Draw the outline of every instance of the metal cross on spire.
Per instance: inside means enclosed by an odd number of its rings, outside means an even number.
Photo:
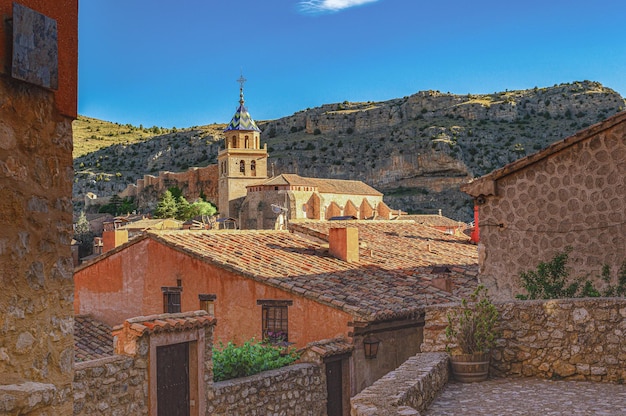
[[[241,74],[238,80],[236,81],[240,83],[240,104],[243,105],[244,103],[243,89],[244,85],[247,80],[243,76],[243,74]]]

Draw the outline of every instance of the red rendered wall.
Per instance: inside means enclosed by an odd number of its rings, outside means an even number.
[[[77,76],[78,54],[78,0],[17,0],[18,3],[37,11],[57,21],[58,39],[58,72],[59,86],[55,96],[57,109],[65,116],[75,118],[77,113]],[[5,72],[5,68],[10,59],[7,52],[5,30],[0,30],[0,72]],[[14,0],[0,0],[0,17],[12,16],[12,5]]]
[[[75,313],[89,313],[111,325],[119,324],[124,319],[135,316],[162,313],[162,286],[176,286],[178,279],[182,280],[182,311],[190,311],[199,309],[198,293],[216,294],[215,311],[217,322],[215,333],[215,341],[240,343],[253,337],[261,338],[261,306],[257,305],[257,299],[293,299],[293,305],[289,307],[289,340],[301,347],[312,341],[329,338],[348,333],[347,323],[352,320],[349,315],[339,310],[306,299],[298,298],[285,291],[267,286],[184,254],[149,238],[126,248],[122,253],[116,253],[90,266],[78,269],[75,274]]]

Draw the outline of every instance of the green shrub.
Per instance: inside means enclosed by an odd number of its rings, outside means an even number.
[[[621,266],[618,272],[616,285],[611,284],[610,266],[606,265],[602,268],[600,277],[605,283],[605,290],[598,290],[588,278],[570,279],[567,264],[572,247],[567,246],[563,252],[557,254],[548,262],[540,262],[536,269],[520,273],[521,284],[528,294],[519,294],[515,297],[522,300],[535,299],[549,299],[566,298],[626,296],[626,261],[622,262]]]
[[[447,349],[450,350],[450,343],[456,344],[460,349],[463,354],[485,353],[495,346],[495,342],[499,334],[496,328],[499,318],[499,313],[493,303],[489,300],[487,290],[483,285],[479,285],[471,295],[467,298],[463,298],[459,310],[455,310],[447,314],[448,323],[446,330]]]
[[[288,349],[284,347],[277,347],[259,342],[253,339],[245,342],[242,346],[237,346],[230,342],[225,346],[220,342],[220,349],[213,348],[213,361],[214,381],[220,381],[257,374],[264,371],[283,367],[292,363],[297,360],[299,356],[294,349]]]

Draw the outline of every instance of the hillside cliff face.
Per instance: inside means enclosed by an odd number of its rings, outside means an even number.
[[[267,142],[270,156],[269,173],[296,173],[306,176],[362,180],[382,191],[389,206],[411,212],[434,212],[442,208],[445,215],[461,220],[471,220],[471,200],[458,190],[458,185],[469,178],[482,175],[566,137],[623,109],[625,101],[618,93],[595,82],[586,81],[521,91],[508,91],[485,95],[455,95],[432,91],[419,92],[407,97],[381,102],[327,104],[317,108],[304,110],[280,119],[257,123],[263,131],[261,140]],[[130,145],[121,150],[114,146],[74,160],[77,173],[75,197],[90,191],[104,195],[122,191],[130,181],[157,170],[181,171],[183,166],[203,166],[214,163],[222,134],[195,128],[157,137],[146,142]],[[115,172],[94,168],[97,161],[103,162],[105,157],[117,161],[121,174],[114,177]],[[119,160],[131,152],[134,167],[121,166]],[[94,181],[98,174],[110,181]]]

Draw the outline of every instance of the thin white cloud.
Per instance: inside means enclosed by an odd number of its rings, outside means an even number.
[[[299,8],[302,12],[315,14],[328,12],[327,13],[337,12],[349,8],[375,2],[380,0],[301,0],[299,4]]]

